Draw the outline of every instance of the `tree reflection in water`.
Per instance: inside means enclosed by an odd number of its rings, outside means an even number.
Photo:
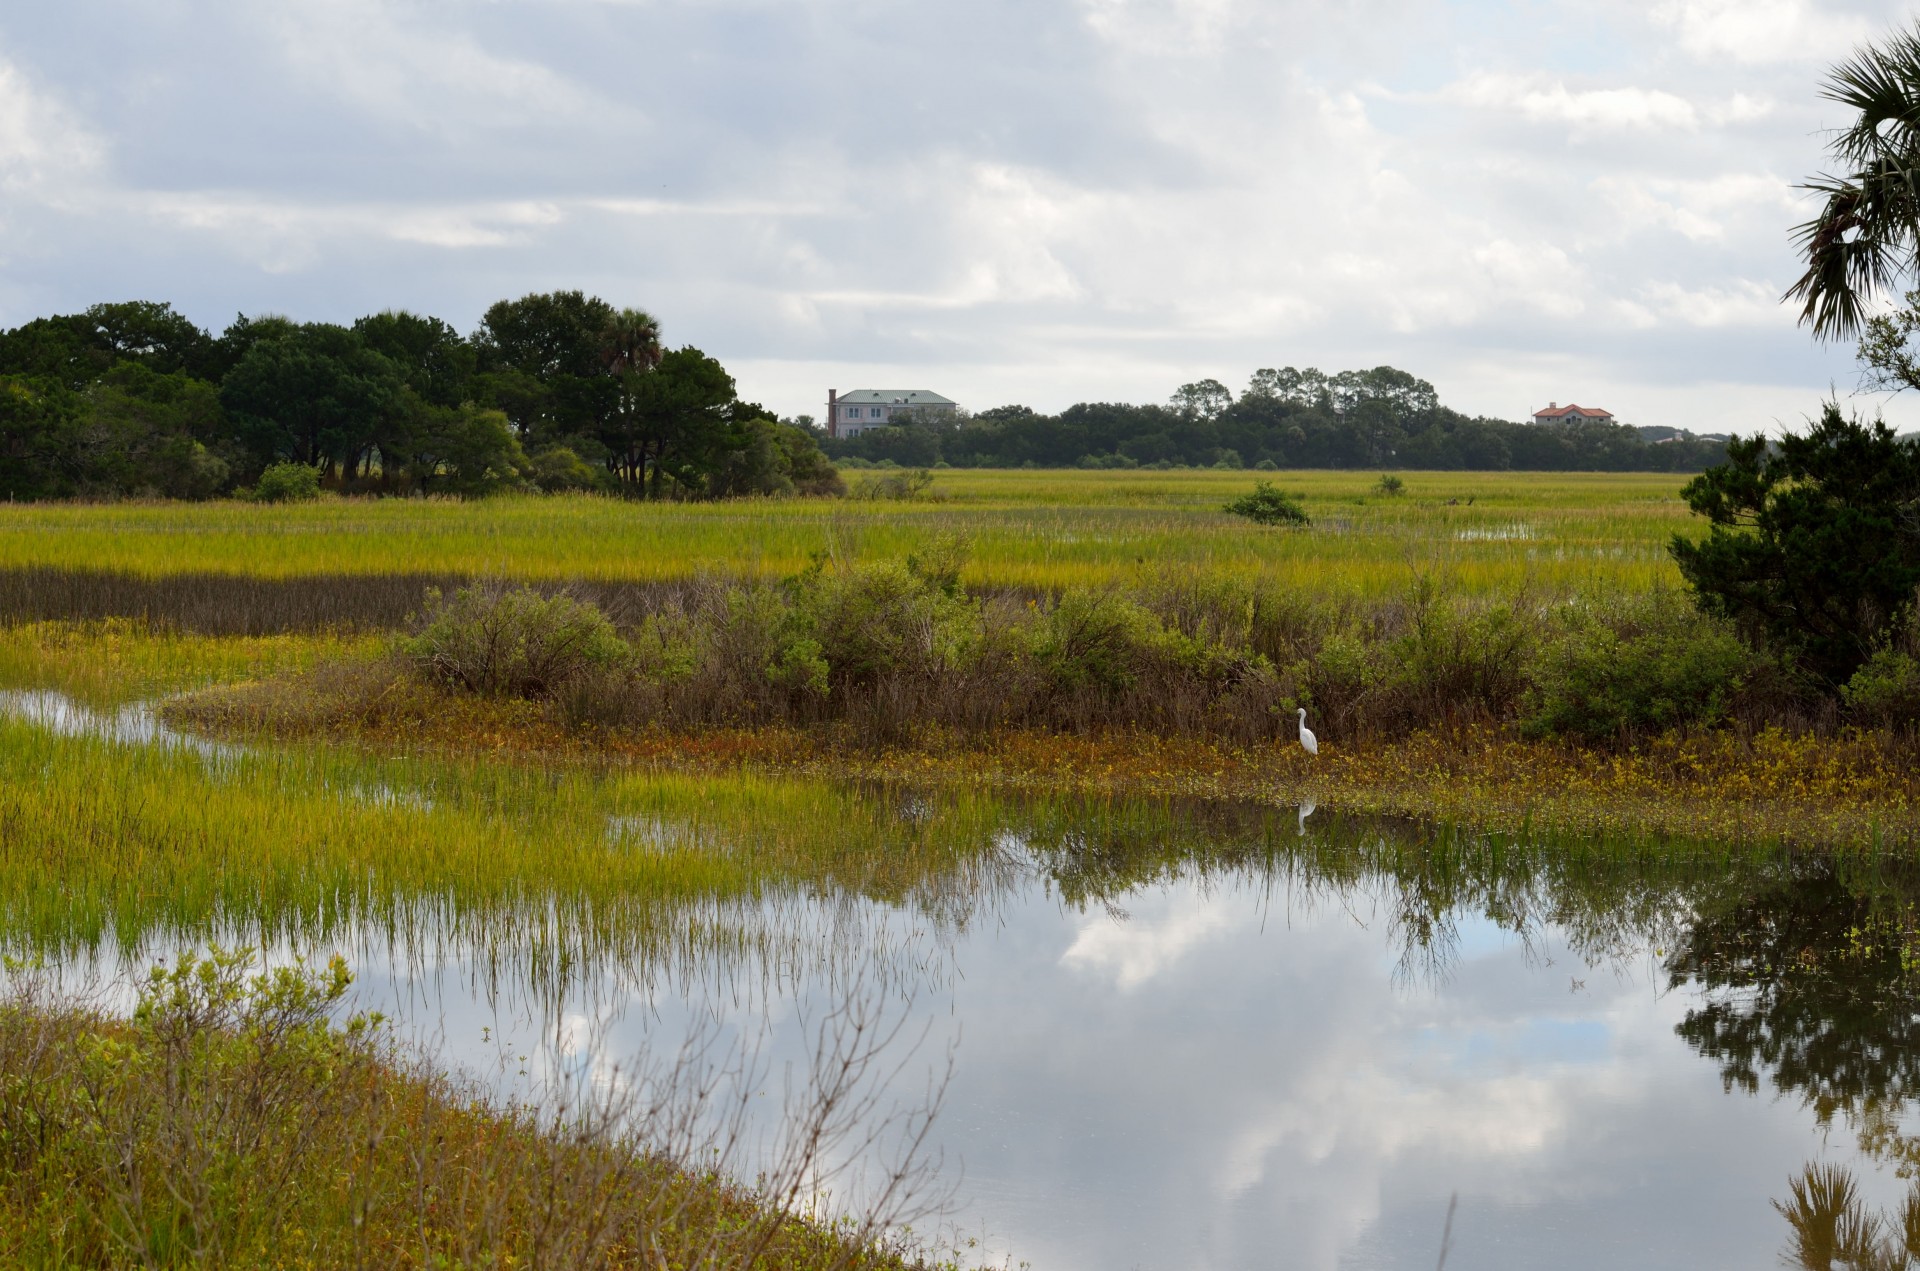
[[[1920,1165],[1920,1137],[1900,1125],[1920,1091],[1920,976],[1913,973],[1913,896],[1920,893],[1911,871],[1851,877],[1833,857],[1799,859],[1777,865],[1689,925],[1666,963],[1674,988],[1696,983],[1704,992],[1702,1004],[1689,1010],[1675,1031],[1703,1055],[1719,1063],[1724,1087],[1757,1093],[1764,1078],[1778,1093],[1798,1096],[1825,1129],[1838,1117],[1854,1132],[1863,1151],[1912,1175]]]

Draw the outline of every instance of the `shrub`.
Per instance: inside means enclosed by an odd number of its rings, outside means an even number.
[[[318,470],[309,465],[295,462],[279,462],[268,467],[261,475],[254,489],[253,498],[258,502],[275,503],[311,500],[318,497],[320,491]]]
[[[1535,733],[1570,733],[1598,740],[1716,722],[1725,716],[1735,693],[1758,662],[1726,623],[1692,612],[1674,592],[1659,592],[1640,603],[1603,617],[1585,608],[1570,610],[1536,670],[1526,726]]]
[[[1382,652],[1378,701],[1373,705],[1377,723],[1402,728],[1467,719],[1507,720],[1524,692],[1531,661],[1533,633],[1509,604],[1465,605],[1440,593],[1428,580],[1415,586],[1406,610],[1407,630],[1387,642]]]
[[[1885,648],[1871,657],[1842,689],[1842,698],[1850,712],[1863,722],[1886,726],[1920,724],[1920,662],[1906,653]]]
[[[1114,692],[1132,687],[1140,673],[1141,649],[1163,630],[1156,618],[1130,600],[1117,595],[1076,589],[1068,591],[1048,613],[1034,635],[1034,655],[1054,691],[1071,691],[1087,688]]]
[[[1831,402],[1807,434],[1736,439],[1728,445],[1728,461],[1696,477],[1682,492],[1692,510],[1710,521],[1707,536],[1696,543],[1676,534],[1669,549],[1702,607],[1796,657],[1802,666],[1835,687],[1845,683],[1911,612],[1920,578],[1920,523],[1911,515],[1920,486],[1920,441],[1899,438],[1882,422],[1869,426],[1843,416]]]
[[[1277,489],[1269,482],[1259,481],[1253,491],[1225,504],[1224,511],[1241,516],[1263,525],[1307,525],[1311,521],[1298,499]]]
[[[1391,474],[1382,474],[1376,484],[1375,489],[1378,494],[1391,497],[1400,495],[1405,492],[1405,483],[1399,476]]]
[[[817,651],[801,659],[802,664],[821,657],[830,669],[830,682],[837,686],[869,685],[884,674],[930,675],[959,665],[978,634],[977,605],[957,589],[958,564],[938,559],[935,564],[910,567],[889,561],[842,570],[814,569],[797,581],[794,589],[802,636],[817,643]]]
[[[925,496],[935,480],[931,469],[894,469],[881,476],[863,478],[852,490],[853,497],[872,500],[882,499],[908,501]],[[883,461],[878,467],[892,467],[891,461]]]
[[[429,590],[427,612],[404,649],[419,673],[429,680],[483,695],[534,698],[547,698],[592,670],[618,665],[630,654],[606,617],[596,607],[564,595],[544,596],[530,588],[505,589],[497,585],[479,585],[462,588],[447,600],[436,590]]]
[[[541,490],[549,493],[567,491],[592,491],[606,488],[611,482],[603,469],[596,469],[584,461],[573,449],[563,446],[551,446],[532,455],[530,461],[531,479]]]

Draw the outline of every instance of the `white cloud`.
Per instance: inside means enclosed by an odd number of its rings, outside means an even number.
[[[1723,285],[1693,289],[1668,281],[1647,283],[1630,299],[1622,302],[1622,308],[1636,314],[1650,314],[1655,325],[1678,323],[1694,327],[1791,327],[1794,315],[1780,301],[1781,288],[1752,280],[1733,280]]]
[[[14,194],[49,195],[70,182],[91,175],[101,163],[105,147],[101,139],[80,124],[46,92],[37,89],[17,67],[0,59],[0,188]]]
[[[567,213],[557,204],[528,202],[443,207],[368,203],[307,203],[216,193],[150,193],[126,198],[127,209],[133,214],[213,236],[272,272],[301,269],[326,258],[329,249],[342,242],[376,239],[453,251],[507,246],[526,242],[531,232],[560,223]]]
[[[1452,86],[1443,96],[1480,109],[1511,112],[1533,122],[1566,124],[1577,132],[1627,130],[1691,130],[1699,126],[1699,113],[1691,101],[1670,92],[1635,87],[1571,90],[1561,81],[1545,76],[1480,72]]]
[[[1234,0],[1078,0],[1088,28],[1128,51],[1154,53],[1207,51],[1217,47],[1235,11]]]
[[[1857,13],[1837,13],[1806,0],[1667,0],[1653,8],[1653,20],[1675,32],[1683,49],[1700,59],[1730,57],[1744,63],[1815,62],[1839,56],[1872,33],[1870,23]]]

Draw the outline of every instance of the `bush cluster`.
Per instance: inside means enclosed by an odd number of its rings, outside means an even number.
[[[1167,572],[1132,590],[1073,589],[1042,597],[972,594],[960,583],[964,552],[952,543],[901,562],[828,563],[778,583],[712,582],[684,588],[618,633],[591,605],[523,590],[479,586],[435,605],[407,647],[425,678],[470,691],[550,700],[573,727],[690,729],[774,725],[843,727],[855,740],[894,741],[931,729],[1038,728],[1076,732],[1128,728],[1248,744],[1292,737],[1297,707],[1306,706],[1323,737],[1390,738],[1423,729],[1495,724],[1604,744],[1731,721],[1749,724],[1837,722],[1836,708],[1788,666],[1747,646],[1725,620],[1702,614],[1678,591],[1618,598],[1606,605],[1464,598],[1425,578],[1388,603],[1294,596],[1249,580]],[[1905,654],[1876,661],[1873,675],[1851,688],[1843,706],[1861,723],[1897,726],[1914,721],[1920,677]]]

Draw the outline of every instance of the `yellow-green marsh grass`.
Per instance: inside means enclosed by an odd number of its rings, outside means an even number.
[[[0,628],[0,689],[54,689],[86,703],[107,705],[238,681],[254,680],[306,670],[322,659],[368,656],[379,647],[380,637],[297,634],[215,639],[153,627],[139,621],[111,620],[87,623],[38,622]]]
[[[477,502],[329,499],[305,505],[201,504],[25,505],[0,507],[0,569],[38,567],[159,577],[194,572],[278,578],[399,574],[497,576],[534,581],[661,582],[708,574],[772,577],[796,572],[817,551],[899,559],[941,536],[960,535],[970,543],[969,585],[1034,589],[1126,582],[1146,569],[1191,566],[1251,573],[1303,591],[1373,595],[1402,588],[1413,570],[1445,570],[1458,587],[1477,593],[1527,587],[1550,593],[1646,587],[1678,578],[1664,550],[1669,536],[1690,524],[1677,475],[1651,474],[1409,473],[1403,495],[1379,495],[1369,472],[952,471],[939,472],[928,501],[759,500],[696,504],[644,504],[597,498],[504,498]],[[1302,495],[1316,525],[1305,532],[1263,529],[1219,510],[1258,478]]]
[[[937,824],[902,819],[888,798],[823,782],[567,768],[556,772],[480,759],[464,762],[380,760],[330,748],[220,749],[209,755],[189,746],[124,744],[88,735],[59,735],[25,719],[0,718],[0,940],[25,948],[93,943],[110,934],[123,950],[149,939],[217,935],[233,923],[264,938],[316,935],[349,920],[407,929],[425,922],[506,943],[509,931],[531,942],[576,941],[643,952],[658,938],[719,921],[696,902],[758,901],[775,892],[809,887],[940,905],[980,843],[992,841],[989,800],[948,799]]]

